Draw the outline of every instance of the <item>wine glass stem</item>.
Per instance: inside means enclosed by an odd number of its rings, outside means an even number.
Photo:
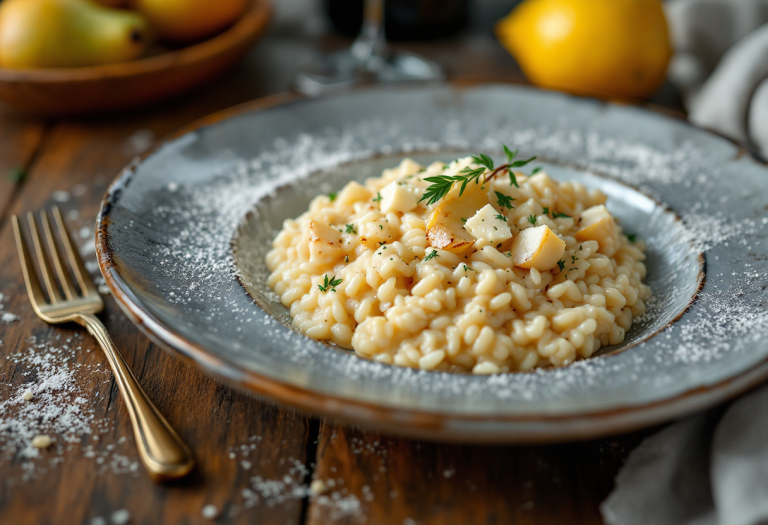
[[[384,0],[364,0],[364,10],[362,31],[355,41],[352,46],[352,53],[358,61],[364,64],[373,58],[381,55],[385,44],[384,35]]]

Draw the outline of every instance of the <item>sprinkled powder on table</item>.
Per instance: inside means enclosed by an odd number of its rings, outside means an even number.
[[[14,386],[0,384],[0,462],[22,458],[23,481],[32,479],[56,467],[70,451],[79,449],[85,457],[92,458],[100,466],[98,473],[122,474],[127,473],[139,475],[139,463],[136,457],[127,458],[113,450],[100,450],[88,442],[98,442],[98,435],[113,431],[111,419],[97,415],[100,393],[85,389],[86,384],[109,385],[111,376],[105,363],[89,365],[78,363],[80,354],[85,353],[78,345],[80,339],[87,336],[76,334],[67,342],[56,346],[32,342],[24,349],[7,356],[7,360],[21,378],[21,384]],[[41,449],[46,449],[45,456],[41,455]],[[13,483],[9,477],[5,482]]]

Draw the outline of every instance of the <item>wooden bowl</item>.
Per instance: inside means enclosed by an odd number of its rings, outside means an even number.
[[[57,116],[89,114],[130,109],[149,104],[183,92],[210,80],[232,66],[264,31],[271,14],[271,0],[252,0],[247,10],[235,24],[223,32],[198,44],[133,61],[92,67],[43,69],[0,69],[0,100],[20,112]]]

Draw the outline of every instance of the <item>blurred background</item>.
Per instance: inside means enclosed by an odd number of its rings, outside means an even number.
[[[768,150],[768,0],[427,0],[178,0],[0,0],[0,100],[15,113],[51,116],[118,114],[137,108],[165,109],[201,97],[216,101],[207,108],[213,110],[269,94],[296,89],[312,97],[368,83],[455,80],[528,82],[543,88],[630,102],[647,101],[687,115],[693,123],[718,131],[755,150]]]
[[[217,82],[218,89],[231,90],[238,101],[295,88],[298,73],[321,63],[329,54],[349,48],[361,28],[365,0],[229,0],[214,3],[197,0],[100,0],[101,4],[119,6],[121,15],[128,12],[136,17],[119,20],[109,12],[100,18],[71,9],[71,4],[88,4],[90,0],[1,0],[0,5],[0,99],[20,111],[42,114],[78,114],[120,110],[165,100],[210,81],[234,63],[236,67]],[[383,14],[385,33],[393,48],[413,52],[434,62],[450,79],[527,81],[509,50],[511,39],[501,34],[504,20],[520,2],[512,0],[385,0]],[[182,71],[186,78],[169,83],[162,70],[169,69],[179,76],[178,63],[160,63],[159,59],[174,55],[179,59],[198,60],[198,74]],[[183,54],[223,40],[220,45],[236,47],[229,53],[221,48],[202,50],[218,57],[218,68],[197,57],[188,57]],[[643,97],[682,109],[674,89],[669,84]],[[572,0],[546,6],[543,15],[572,8]],[[592,36],[589,42],[568,42],[568,47],[603,45]],[[535,28],[540,14],[528,14],[522,25]],[[610,86],[603,86],[604,95],[629,96],[621,93],[610,93]],[[592,17],[596,9],[585,5],[587,19]],[[212,20],[206,29],[196,19]],[[95,19],[91,29],[80,20]],[[242,24],[242,34],[229,37]],[[610,7],[613,0],[602,1]],[[640,49],[647,44],[638,40]]]

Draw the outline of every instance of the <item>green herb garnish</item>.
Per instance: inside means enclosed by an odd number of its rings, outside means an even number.
[[[497,198],[497,203],[499,207],[504,208],[513,209],[514,207],[512,203],[515,199],[497,191],[494,192]]]
[[[373,202],[379,202],[383,199],[382,198],[379,191],[378,193],[377,191],[377,195],[374,199],[373,197]]]
[[[505,222],[507,222],[508,221],[506,217],[504,215],[498,214],[494,217],[497,219],[502,220]]]
[[[345,233],[350,234],[357,234],[357,233],[352,224],[348,224],[344,226],[346,230]]]
[[[531,214],[531,215],[528,216],[527,219],[530,224],[535,225],[538,218]]]
[[[512,152],[505,144],[503,147],[508,163],[495,167],[492,159],[483,153],[471,156],[472,162],[481,166],[477,168],[466,167],[458,174],[453,176],[445,175],[424,178],[424,180],[431,183],[427,188],[419,202],[426,200],[428,205],[433,204],[445,197],[456,183],[461,183],[459,194],[461,196],[470,182],[478,184],[487,182],[506,169],[510,177],[510,184],[519,187],[516,178],[512,169],[524,166],[535,159],[535,157],[525,160],[514,160],[518,150]]]
[[[570,218],[572,217],[568,215],[560,212],[553,212],[553,218]]]
[[[446,196],[456,182],[461,182],[461,186],[459,196],[461,196],[469,183],[473,181],[476,183],[480,182],[480,178],[485,173],[486,168],[482,167],[477,169],[466,168],[461,171],[459,175],[452,176],[446,175],[424,178],[425,181],[432,183],[426,190],[419,202],[426,200],[428,205],[434,204],[441,199]]]
[[[627,234],[626,236],[631,243],[634,243],[636,240],[636,234]]]
[[[329,280],[326,273],[324,277],[324,285],[317,285],[322,292],[326,292],[330,288],[332,292],[336,292],[335,286],[340,285],[343,281],[343,279],[336,279],[335,275]]]
[[[334,192],[328,194],[328,198],[330,199],[330,202],[334,202],[338,195],[338,193]]]
[[[508,171],[510,179],[510,186],[519,187],[516,177],[513,171],[513,168],[522,167],[526,165],[536,159],[536,156],[530,158],[526,160],[514,160],[519,150],[516,149],[513,153],[506,145],[503,145],[503,149],[505,154],[507,158],[507,163],[506,167]]]
[[[425,262],[437,257],[439,257],[437,250],[434,250],[422,260]]]
[[[28,173],[24,168],[20,167],[16,167],[10,170],[8,174],[8,178],[12,183],[17,184],[21,183],[27,179]]]
[[[558,266],[560,270],[560,271],[564,270],[565,264],[565,262],[561,260],[557,262]]]

